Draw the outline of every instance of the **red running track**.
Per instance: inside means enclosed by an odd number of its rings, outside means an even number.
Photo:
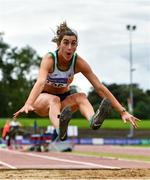
[[[150,162],[142,161],[127,160],[112,158],[101,158],[97,157],[76,155],[70,152],[23,152],[14,150],[0,149],[0,169],[112,169],[133,168],[150,168]],[[146,155],[150,157],[149,148],[133,148],[127,147],[109,146],[105,146],[83,145],[76,145],[74,149],[74,150],[86,152],[105,152],[128,153],[130,154],[135,153],[142,155]]]

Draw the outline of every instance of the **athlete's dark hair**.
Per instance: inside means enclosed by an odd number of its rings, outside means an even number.
[[[61,42],[61,41],[65,35],[71,36],[75,36],[78,42],[78,36],[76,31],[68,27],[66,22],[64,22],[62,23],[58,26],[57,27],[56,34],[52,40],[52,42],[54,42],[58,44],[58,46]]]

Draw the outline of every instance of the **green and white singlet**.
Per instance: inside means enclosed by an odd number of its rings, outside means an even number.
[[[78,54],[74,53],[70,61],[70,63],[68,69],[64,71],[65,70],[61,70],[58,66],[58,50],[56,50],[56,51],[52,53],[53,52],[48,52],[51,54],[54,61],[54,63],[53,72],[48,74],[47,79],[47,84],[49,84],[54,87],[60,88],[63,87],[67,87],[73,80],[74,75],[75,71],[75,67],[77,56],[77,55]]]

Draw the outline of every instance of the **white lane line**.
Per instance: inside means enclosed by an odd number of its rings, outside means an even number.
[[[81,161],[78,161],[66,159],[60,158],[52,157],[41,155],[34,154],[32,153],[27,154],[35,157],[43,158],[44,159],[48,159],[52,160],[65,162],[79,164],[89,166],[102,168],[106,168],[109,169],[107,168],[112,169],[120,169],[120,167],[109,166],[93,163]]]
[[[10,150],[12,151],[8,150],[3,150],[5,151],[9,151],[15,154],[19,154],[29,156],[40,158],[45,159],[58,161],[70,163],[79,164],[88,166],[95,167],[110,169],[121,169],[120,167],[110,166],[104,165],[93,163],[81,161],[78,161],[66,159],[53,157],[48,156],[44,155],[35,154],[31,153],[27,153],[14,151]]]
[[[11,169],[18,169],[16,167],[2,161],[0,161],[0,165],[1,163],[2,165],[10,168]]]

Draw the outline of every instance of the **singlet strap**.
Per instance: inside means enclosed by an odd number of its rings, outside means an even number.
[[[49,53],[52,57],[55,62],[55,56],[53,52],[49,52],[48,55]]]
[[[75,53],[73,59],[72,64],[73,62],[73,68],[75,74],[75,70],[77,58],[77,53]]]
[[[55,70],[56,64],[56,52],[52,53],[54,52],[49,52],[48,55],[49,53],[52,57],[54,63],[53,64],[53,72]],[[54,53],[55,53],[55,54],[54,55]]]

